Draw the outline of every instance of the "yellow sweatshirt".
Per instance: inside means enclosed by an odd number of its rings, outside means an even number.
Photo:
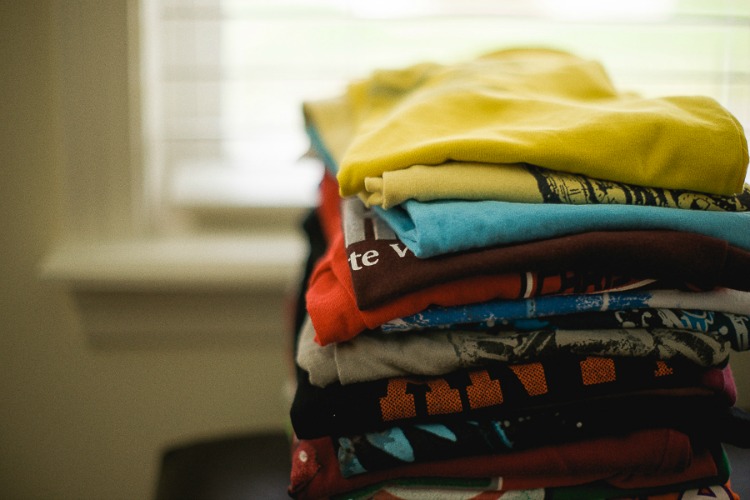
[[[747,142],[740,123],[713,98],[695,96],[644,98],[616,91],[601,64],[558,51],[543,49],[516,49],[492,53],[465,63],[452,65],[421,64],[400,70],[375,72],[369,79],[351,84],[343,97],[326,103],[306,103],[307,120],[321,138],[338,167],[338,179],[342,196],[353,195],[365,190],[365,178],[417,165],[437,166],[449,162],[500,164],[526,163],[564,172],[637,185],[729,195],[742,191],[748,160]]]

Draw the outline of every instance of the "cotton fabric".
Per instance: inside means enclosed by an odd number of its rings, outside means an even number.
[[[439,165],[452,161],[504,164],[526,163],[550,169],[631,184],[730,195],[741,192],[748,163],[747,143],[740,123],[713,99],[699,96],[648,98],[617,92],[601,64],[560,51],[540,49],[502,50],[458,65],[419,64],[404,69],[376,71],[369,79],[352,83],[342,98],[322,103],[309,102],[304,105],[309,127],[316,129],[325,158],[336,163],[342,197],[353,195],[365,190],[364,178],[415,165]]]

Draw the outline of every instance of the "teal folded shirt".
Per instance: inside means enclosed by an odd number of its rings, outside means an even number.
[[[691,232],[722,239],[737,247],[750,250],[750,212],[716,212],[659,207],[630,205],[590,205],[532,204],[495,201],[459,201],[455,200],[423,202],[410,200],[388,210],[374,207],[393,229],[401,241],[418,257],[427,258],[453,252],[498,245],[513,244],[591,231],[604,230],[658,229]]]

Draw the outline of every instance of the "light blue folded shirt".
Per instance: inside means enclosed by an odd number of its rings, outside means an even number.
[[[674,230],[696,233],[721,239],[746,250],[750,250],[750,212],[725,212],[617,204],[605,205],[534,204],[497,201],[463,201],[455,200],[422,202],[411,200],[387,210],[374,206],[378,213],[393,229],[399,238],[417,257],[426,258],[453,252],[498,245],[518,243],[598,230]]]

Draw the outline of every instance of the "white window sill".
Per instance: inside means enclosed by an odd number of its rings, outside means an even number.
[[[102,242],[68,242],[55,247],[39,267],[42,280],[61,285],[70,291],[78,311],[82,329],[93,345],[103,347],[184,346],[197,345],[267,345],[273,339],[283,339],[290,321],[289,304],[300,278],[307,247],[300,234],[288,234],[262,236],[205,236]]]

